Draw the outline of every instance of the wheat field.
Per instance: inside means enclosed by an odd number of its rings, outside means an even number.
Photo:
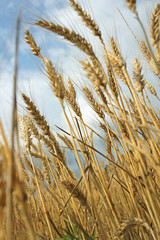
[[[34,58],[38,58],[42,65],[48,80],[49,86],[58,100],[68,126],[67,130],[60,126],[57,132],[53,132],[45,117],[40,111],[30,96],[22,92],[21,97],[25,105],[24,115],[17,113],[16,100],[13,109],[12,145],[7,138],[1,121],[0,124],[0,133],[2,141],[0,143],[0,239],[15,240],[25,239],[38,240],[68,239],[87,240],[95,239],[106,240],[160,240],[160,115],[155,109],[154,100],[159,104],[160,99],[154,86],[160,78],[160,30],[159,26],[160,4],[153,6],[149,29],[145,29],[139,16],[136,5],[136,0],[125,0],[128,9],[135,17],[143,32],[144,40],[140,42],[128,25],[128,31],[132,33],[141,53],[137,58],[135,54],[131,72],[128,71],[128,65],[118,44],[113,37],[106,43],[103,38],[100,28],[91,15],[74,0],[69,0],[70,5],[81,18],[81,22],[90,30],[94,38],[98,39],[103,50],[103,61],[97,56],[92,45],[86,38],[75,31],[61,25],[42,18],[37,19],[34,23],[38,28],[58,35],[79,49],[85,57],[79,63],[84,73],[86,79],[86,84],[81,83],[81,90],[87,103],[96,114],[98,127],[97,131],[85,123],[83,116],[83,108],[79,106],[76,88],[71,78],[65,79],[63,75],[45,55],[29,30],[25,29],[24,40],[29,46]],[[152,86],[144,76],[144,65],[153,73]],[[68,162],[68,157],[72,159],[78,167],[79,175],[72,171]],[[105,150],[104,152],[100,151],[94,140],[95,138],[100,140]],[[130,97],[128,99],[123,91],[124,86]],[[125,25],[125,19],[121,13]]]

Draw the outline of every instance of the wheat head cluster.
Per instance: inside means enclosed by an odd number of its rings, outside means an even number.
[[[103,50],[103,59],[99,58],[92,45],[85,37],[75,31],[54,22],[41,18],[37,19],[34,23],[38,28],[58,35],[79,49],[84,57],[79,63],[85,75],[86,85],[81,84],[81,90],[88,104],[97,115],[98,130],[86,124],[83,115],[83,108],[79,106],[77,90],[71,76],[66,80],[63,74],[59,72],[50,59],[45,57],[30,31],[25,29],[24,39],[33,54],[33,58],[37,58],[45,71],[50,88],[58,100],[68,126],[67,130],[60,126],[57,132],[53,132],[51,127],[32,99],[24,93],[21,94],[25,107],[24,115],[15,113],[13,121],[13,133],[14,145],[10,144],[1,122],[0,127],[1,140],[0,147],[0,239],[15,240],[25,239],[38,240],[68,239],[87,240],[95,239],[106,240],[139,240],[160,240],[160,115],[155,109],[154,101],[159,104],[160,99],[154,87],[160,79],[160,30],[159,26],[160,18],[160,4],[153,6],[152,13],[150,17],[149,36],[148,29],[144,28],[136,7],[136,0],[126,0],[126,5],[138,22],[143,32],[144,40],[139,41],[121,13],[122,17],[128,26],[128,31],[132,33],[140,53],[134,60],[131,71],[128,71],[128,64],[124,58],[120,48],[114,38],[110,37],[109,42],[104,41],[100,28],[90,14],[74,0],[68,0],[71,6],[92,34],[100,43]],[[68,162],[68,157],[72,159],[79,168],[79,175],[72,171]],[[144,75],[144,65],[152,74],[151,86]],[[100,151],[94,140],[95,138],[101,140],[105,150],[104,152]],[[128,94],[128,99],[123,90],[124,86]],[[69,156],[65,152],[69,150]],[[21,141],[24,145],[22,148]]]

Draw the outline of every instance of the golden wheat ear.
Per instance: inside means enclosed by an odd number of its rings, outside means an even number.
[[[137,92],[141,92],[141,94],[143,90],[145,85],[144,83],[143,76],[141,73],[142,69],[142,67],[141,67],[139,62],[138,59],[135,59],[133,63],[133,79],[135,83],[135,87]]]
[[[82,51],[88,55],[94,57],[95,55],[93,51],[92,46],[86,39],[79,34],[78,34],[73,30],[71,31],[67,28],[60,25],[58,25],[52,22],[49,22],[45,20],[37,20],[35,23],[35,25],[39,26],[52,32],[57,34],[72,43],[76,46]]]
[[[70,0],[70,4],[76,12],[81,18],[82,20],[85,24],[92,32],[94,35],[98,37],[103,45],[104,45],[103,39],[102,38],[102,34],[97,23],[96,23],[94,19],[93,20],[89,14],[88,14],[86,10],[82,10],[82,7],[78,4],[80,3],[73,1],[75,0]]]
[[[126,0],[126,3],[129,9],[134,13],[136,12],[136,0]]]
[[[160,4],[158,3],[154,9],[152,15],[151,19],[150,28],[151,43],[156,50],[159,55],[160,53],[159,53],[160,51],[159,47],[160,37],[159,21],[160,15]]]

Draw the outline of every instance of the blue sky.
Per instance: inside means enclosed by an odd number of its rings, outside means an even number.
[[[86,28],[81,26],[79,19],[69,6],[66,0],[34,0],[30,1],[26,0],[1,0],[0,27],[1,36],[0,39],[0,97],[1,101],[0,106],[1,110],[0,115],[0,119],[3,119],[5,126],[9,126],[10,122],[11,109],[12,105],[12,91],[15,39],[15,34],[16,18],[20,10],[22,11],[22,17],[23,21],[21,25],[20,40],[19,76],[18,83],[18,95],[22,91],[31,96],[40,109],[42,114],[44,114],[51,125],[56,124],[65,126],[63,116],[57,100],[52,93],[47,82],[44,72],[39,61],[31,53],[28,46],[23,39],[24,33],[24,28],[29,29],[34,36],[38,44],[40,45],[45,56],[51,60],[66,77],[70,74],[74,82],[78,82],[80,77],[78,61],[86,57],[76,49],[55,35],[46,32],[39,28],[27,23],[28,22],[32,23],[36,16],[42,17],[44,13],[50,20],[62,23],[68,27],[74,26],[91,41],[98,54],[103,54],[98,49],[98,43],[91,35]],[[124,0],[81,0],[78,2],[87,8],[87,9],[96,20],[102,30],[104,39],[107,45],[110,36],[116,37],[124,55],[125,59],[130,60],[129,70],[131,67],[133,56],[137,57],[139,53],[136,43],[118,12],[117,7],[121,10],[129,23],[140,40],[143,40],[143,35],[132,13],[126,7]],[[159,0],[137,0],[137,5],[140,16],[143,20],[145,26],[148,27],[149,17],[152,8]],[[93,123],[94,116],[91,109],[84,102],[83,96],[79,94],[79,104],[83,106],[83,110],[85,118],[88,123]],[[22,102],[19,97],[19,112],[23,114]],[[81,80],[85,81],[83,75]]]

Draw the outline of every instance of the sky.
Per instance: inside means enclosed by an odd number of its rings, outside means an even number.
[[[4,124],[5,128],[10,132],[11,126],[12,93],[14,66],[16,23],[17,16],[21,11],[22,20],[21,25],[20,36],[18,73],[18,94],[19,98],[18,102],[19,110],[19,114],[25,113],[20,95],[23,92],[31,97],[54,130],[56,130],[53,124],[57,124],[61,127],[67,127],[61,110],[58,102],[56,98],[53,94],[48,84],[44,69],[35,56],[33,56],[28,45],[24,42],[24,30],[28,28],[41,48],[45,57],[50,59],[60,72],[62,72],[66,81],[68,76],[77,84],[83,84],[85,79],[80,68],[79,60],[86,60],[86,56],[70,44],[54,34],[49,33],[32,24],[35,20],[43,16],[54,22],[62,24],[70,28],[75,29],[85,36],[92,44],[97,54],[103,57],[103,53],[99,47],[99,43],[81,23],[80,19],[69,6],[68,0],[16,0],[0,0],[1,4],[0,23],[0,83],[0,119]],[[124,0],[80,0],[79,2],[91,15],[99,25],[105,42],[108,47],[109,39],[113,35],[118,42],[124,57],[128,62],[128,70],[131,71],[132,62],[135,57],[140,55],[136,42],[119,13],[117,7],[121,11],[139,40],[143,40],[143,34],[134,16],[127,8]],[[153,8],[159,0],[137,0],[137,9],[144,25],[148,31],[150,17]],[[78,101],[79,105],[83,107],[84,118],[88,124],[94,124],[95,115],[86,103],[85,105],[84,97],[79,90]],[[150,73],[146,73],[147,80],[150,81],[151,77]]]

